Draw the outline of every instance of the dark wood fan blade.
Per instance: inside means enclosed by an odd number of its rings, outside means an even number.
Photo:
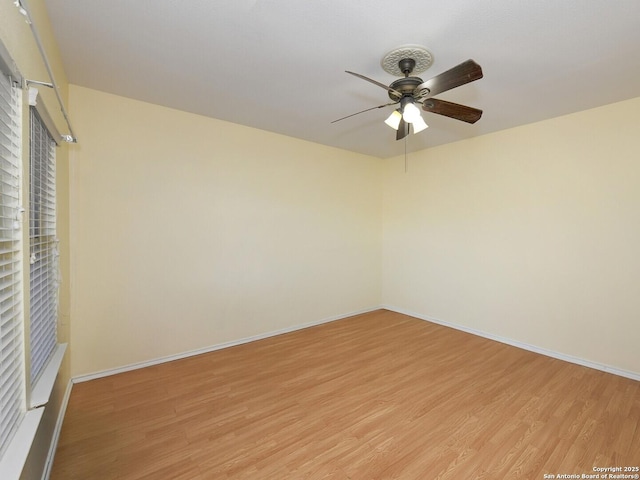
[[[422,83],[414,91],[414,95],[424,89],[430,90],[423,98],[428,98],[465,84],[479,79],[483,77],[482,69],[476,62],[470,59]]]
[[[402,94],[394,89],[393,89],[386,85],[363,75],[349,71],[345,71],[345,72],[355,76],[369,82],[373,84],[381,87],[399,97],[402,97]]]
[[[329,123],[335,123],[337,122],[356,115],[370,111],[376,109],[382,108],[388,106],[394,105],[399,102],[392,102],[367,109],[354,113],[338,119],[331,122]]]
[[[476,122],[481,118],[483,111],[475,108],[450,102],[433,98],[423,101],[422,109],[425,111],[445,116],[466,122],[472,124]]]
[[[396,140],[400,140],[407,136],[409,132],[409,124],[404,121],[404,119],[400,119],[399,127],[396,134]]]

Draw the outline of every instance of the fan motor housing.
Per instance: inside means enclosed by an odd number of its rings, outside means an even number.
[[[391,100],[395,101],[399,101],[403,97],[408,95],[418,97],[424,93],[420,92],[414,92],[419,85],[423,83],[422,79],[418,77],[407,77],[396,80],[388,86],[397,92],[403,95],[399,97],[396,93],[388,90],[388,94]],[[429,89],[424,89],[426,94]]]

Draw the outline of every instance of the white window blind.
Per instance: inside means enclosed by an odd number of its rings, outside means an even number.
[[[57,324],[58,290],[58,253],[56,233],[55,143],[35,107],[30,107],[30,201],[29,205],[30,269],[30,325],[31,385],[35,384],[57,346],[56,332]]]
[[[20,126],[21,96],[19,88],[13,85],[10,79],[0,73],[0,459],[2,457],[25,415],[24,358],[24,338],[22,308],[22,290],[20,217],[21,213],[20,200],[21,155]]]

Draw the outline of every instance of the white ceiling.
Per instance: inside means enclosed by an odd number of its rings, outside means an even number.
[[[74,84],[353,151],[384,158],[404,153],[404,141],[395,142],[395,132],[383,123],[393,107],[370,111],[331,125],[333,119],[389,102],[386,90],[345,73],[349,69],[387,84],[396,79],[382,70],[379,60],[390,50],[406,44],[421,44],[433,52],[434,64],[419,76],[425,80],[470,58],[482,65],[484,78],[436,96],[485,110],[481,120],[472,125],[430,113],[422,114],[430,128],[408,138],[407,149],[413,151],[640,96],[640,0],[542,0],[532,1],[494,0],[406,0],[398,3],[385,0],[136,0],[45,0],[60,48],[68,80]]]

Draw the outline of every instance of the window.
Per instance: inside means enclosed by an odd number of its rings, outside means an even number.
[[[35,107],[30,107],[30,189],[29,212],[30,264],[30,323],[31,385],[35,384],[57,346],[56,336],[58,297],[58,253],[56,233],[55,143]]]
[[[0,73],[0,459],[2,457],[25,416],[24,355],[24,341],[22,303],[22,263],[20,223],[21,208],[20,203],[21,153],[20,143],[21,93],[8,77]]]
[[[66,344],[57,344],[58,264],[56,229],[56,202],[55,139],[62,140],[44,104],[38,101],[38,92],[36,88],[22,89],[25,82],[7,50],[0,40],[0,479],[16,479],[20,477],[54,385],[56,377],[64,356]],[[27,166],[23,160],[24,118],[23,101],[28,95],[30,110],[29,162]],[[30,187],[29,210],[29,232],[24,231],[22,202],[26,202],[26,182]],[[29,272],[29,291],[25,286],[26,268]],[[29,319],[25,313],[25,304],[30,306]]]
[[[17,479],[21,474],[54,384],[55,378],[63,358],[66,345],[57,345],[56,340],[58,281],[58,261],[55,216],[55,143],[53,139],[57,132],[43,105],[36,105],[37,90],[29,88],[30,120],[30,150],[28,179],[30,187],[29,212],[29,254],[25,253],[24,243],[28,237],[22,233],[23,178],[25,171],[22,160],[22,99],[24,94],[19,81],[12,80],[7,72],[15,72],[15,64],[7,61],[6,52],[0,42],[0,478]],[[27,300],[30,306],[29,338],[26,338],[24,305]],[[27,292],[23,279],[26,267],[30,269],[30,288]],[[26,367],[26,359],[30,359],[31,371]]]

